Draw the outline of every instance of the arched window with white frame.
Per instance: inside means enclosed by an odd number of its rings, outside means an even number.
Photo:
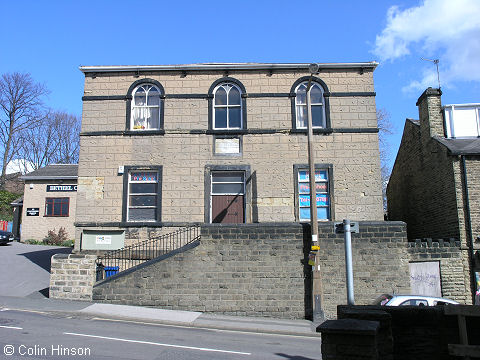
[[[317,82],[311,82],[310,101],[312,116],[312,128],[326,128],[326,116],[324,90]],[[303,81],[295,89],[295,107],[296,129],[306,129],[308,121],[307,114],[307,104],[306,100],[308,81]]]
[[[161,99],[161,92],[159,88],[152,84],[147,83],[139,85],[135,88],[132,94],[130,130],[160,130]]]
[[[243,129],[243,110],[241,94],[242,94],[241,90],[235,83],[221,83],[213,91],[214,96],[213,107],[213,129],[223,129],[227,130],[234,129]]]

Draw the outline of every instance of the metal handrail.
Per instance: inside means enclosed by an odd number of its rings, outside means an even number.
[[[96,280],[99,281],[111,276],[129,269],[178,249],[199,239],[200,239],[200,225],[195,225],[179,229],[171,233],[149,238],[141,242],[116,250],[109,251],[96,259]]]

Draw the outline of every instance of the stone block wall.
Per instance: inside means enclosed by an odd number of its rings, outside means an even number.
[[[470,212],[474,247],[478,250],[480,250],[480,242],[476,239],[480,237],[480,156],[466,156],[465,160],[468,189]],[[464,201],[459,201],[458,210],[461,222],[461,229],[465,232],[465,220],[466,202],[466,195],[462,187],[458,186],[457,189],[457,197]],[[462,178],[462,167],[460,157],[454,164],[456,178],[458,178],[458,184],[462,184],[463,180],[459,180]],[[467,239],[467,234],[461,237]]]
[[[459,216],[457,206],[457,185],[461,190],[461,183],[457,184],[454,174],[454,167],[452,163],[452,157],[447,155],[447,148],[431,138],[427,144],[421,144],[420,125],[412,120],[406,120],[405,127],[401,144],[387,188],[388,210],[388,219],[393,220],[399,220],[407,223],[408,239],[425,238],[460,238],[460,231]]]
[[[138,270],[116,275],[96,284],[93,290],[93,301],[158,307],[168,309],[186,310],[241,315],[302,319],[311,317],[311,267],[306,263],[311,241],[308,226],[296,223],[248,224],[236,226],[202,225],[202,237],[198,246],[163,260],[141,266]],[[360,233],[352,235],[353,251],[355,295],[358,304],[368,304],[380,294],[394,289],[408,293],[409,285],[408,260],[405,225],[399,222],[360,222]],[[343,234],[334,234],[334,223],[328,222],[319,224],[320,233],[322,282],[324,291],[323,307],[327,318],[335,317],[337,305],[346,303],[345,268]]]
[[[432,241],[432,239],[415,240],[408,243],[408,252],[410,261],[440,261],[440,269],[442,296],[449,298],[463,304],[472,304],[472,299],[470,289],[468,258],[468,251],[460,246],[460,241],[453,239],[441,239]]]
[[[50,290],[50,298],[74,300],[92,300],[92,289],[96,279],[96,266],[95,261],[97,257],[94,255],[70,254],[57,254],[52,256],[51,263]]]
[[[355,298],[356,304],[369,304],[383,293],[399,292],[408,293],[410,288],[409,279],[409,259],[406,249],[407,245],[406,228],[404,222],[360,222],[359,233],[352,233],[352,250]],[[333,224],[319,226],[320,254],[320,263],[322,275],[324,309],[328,319],[334,317],[336,313],[336,305],[347,303],[347,298],[344,243],[344,233],[334,233]]]
[[[231,315],[270,316],[285,318],[305,318],[305,290],[306,286],[305,247],[301,224],[290,224],[282,226],[253,224],[238,226],[223,226],[211,225],[202,227],[202,238],[198,246],[161,261],[156,262],[124,275],[119,274],[96,284],[93,290],[93,300],[112,303],[158,307],[169,309],[222,313]]]
[[[327,333],[327,337],[331,334],[335,335],[328,344],[327,352],[322,352],[323,359],[379,359],[412,360],[422,359],[435,360],[448,360],[457,357],[449,354],[449,344],[460,344],[458,321],[456,314],[462,314],[466,316],[466,327],[471,354],[475,354],[475,347],[470,345],[480,345],[480,328],[476,322],[480,314],[478,306],[437,306],[433,307],[423,306],[338,306],[338,320],[329,322],[317,328],[322,334]],[[375,341],[366,342],[363,347],[359,346],[357,353],[351,353],[349,357],[345,357],[342,352],[345,341],[345,337],[362,335],[357,329],[363,330],[363,334],[376,323],[378,331],[373,334]],[[370,334],[374,333],[370,329]]]

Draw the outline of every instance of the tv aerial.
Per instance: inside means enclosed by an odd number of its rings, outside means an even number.
[[[439,59],[433,59],[421,58],[422,60],[432,62],[436,65],[437,77],[438,85],[438,89],[442,88],[441,87],[440,85],[439,68]]]

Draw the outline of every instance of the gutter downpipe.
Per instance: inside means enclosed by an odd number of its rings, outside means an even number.
[[[465,201],[466,209],[466,214],[467,230],[469,238],[467,242],[469,259],[470,276],[472,296],[472,304],[476,303],[475,302],[476,286],[476,281],[474,269],[474,258],[473,237],[470,208],[468,187],[466,166],[465,155],[461,155],[462,163],[462,175],[465,189],[465,193],[466,203]]]

